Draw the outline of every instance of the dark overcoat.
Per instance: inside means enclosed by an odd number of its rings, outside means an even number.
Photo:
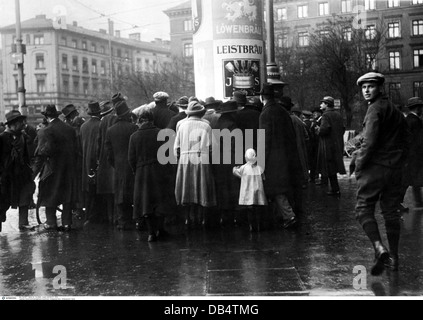
[[[160,205],[171,202],[176,204],[174,196],[174,181],[172,168],[170,164],[160,164],[158,158],[158,152],[163,142],[157,140],[160,130],[151,123],[145,123],[141,125],[140,129],[131,136],[129,144],[129,154],[128,152],[129,163],[135,175],[134,192],[134,205],[133,218],[136,220],[146,215],[152,214],[158,209]]]
[[[327,109],[322,116],[319,132],[318,163],[317,161],[317,172],[325,176],[332,176],[338,173],[342,174],[346,174],[343,158],[344,150],[344,138],[345,128],[341,114],[333,109]]]
[[[238,205],[240,185],[240,180],[233,175],[232,171],[235,166],[243,165],[243,154],[241,157],[241,163],[236,163],[236,159],[235,155],[236,149],[236,141],[234,137],[231,138],[230,163],[226,164],[224,161],[229,151],[225,149],[224,139],[222,137],[219,144],[220,150],[220,160],[219,164],[214,164],[213,169],[216,186],[217,203],[219,208],[223,210],[230,210],[236,208]],[[220,130],[227,129],[231,132],[236,129],[239,129],[236,123],[236,113],[224,113],[219,118],[216,129]],[[239,150],[243,153],[243,149]]]
[[[92,117],[82,125],[80,131],[80,136],[83,154],[82,179],[82,190],[88,193],[90,184],[94,182],[89,180],[89,175],[90,175],[97,170],[97,160],[99,151],[98,148],[98,143],[99,131],[101,120],[97,117]]]
[[[138,127],[129,120],[122,119],[118,119],[115,125],[114,125],[107,130],[106,137],[106,144],[108,160],[111,165],[115,170],[114,184],[115,205],[123,204],[133,204],[134,188],[134,175],[128,159],[129,142],[132,134],[137,131]]]
[[[110,114],[102,118],[99,130],[98,148],[99,152],[98,166],[97,177],[97,194],[114,194],[114,168],[110,164],[107,158],[107,152],[105,143],[107,130],[116,123],[118,117],[114,114]]]
[[[270,100],[264,107],[260,117],[260,129],[265,129],[265,173],[266,179],[264,182],[264,186],[266,194],[269,198],[283,194],[288,195],[292,193],[295,187],[301,186],[301,168],[299,164],[299,157],[295,137],[295,133],[292,121],[288,112],[278,103],[274,100]],[[259,136],[258,145],[263,143]]]
[[[409,130],[411,134],[412,138],[410,142],[405,173],[405,184],[408,186],[423,187],[423,122],[417,115],[413,113],[409,113],[406,118]]]
[[[296,138],[297,147],[299,155],[300,162],[302,170],[303,184],[308,183],[308,175],[309,167],[307,149],[307,144],[309,140],[309,137],[306,125],[300,118],[295,115],[290,115],[293,122]]]
[[[32,197],[35,190],[35,185],[32,176],[32,171],[30,165],[30,157],[27,142],[27,135],[20,133],[17,134],[8,130],[7,130],[0,134],[0,207],[2,211],[7,211],[9,207],[16,208],[20,206],[27,206],[31,204]]]
[[[160,129],[164,129],[167,128],[170,121],[172,117],[176,115],[176,113],[169,109],[167,105],[161,103],[157,103],[155,107],[152,110],[155,125]]]
[[[33,167],[34,174],[40,173],[39,192],[38,197],[39,205],[47,207],[56,207],[62,204],[70,204],[74,199],[73,190],[76,171],[77,152],[76,147],[77,146],[75,130],[57,118],[50,122],[48,126],[40,130],[37,135],[38,141],[38,145],[36,151],[36,158]]]
[[[169,129],[173,130],[175,133],[176,135],[176,130],[178,122],[186,118],[187,118],[187,114],[184,112],[179,112],[179,113],[171,118],[167,127]]]
[[[244,138],[244,151],[252,147],[257,153],[257,134],[259,127],[260,112],[253,106],[248,106],[248,104],[245,108],[237,112],[236,117],[236,123],[238,128],[242,130]],[[252,134],[253,132],[252,139],[253,137],[252,146],[250,141],[247,141],[247,137],[246,132],[247,129],[253,130]]]

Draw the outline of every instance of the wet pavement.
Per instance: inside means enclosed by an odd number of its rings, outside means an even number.
[[[147,243],[147,233],[134,230],[120,231],[104,225],[95,225],[88,229],[83,229],[80,222],[76,222],[76,229],[69,233],[47,232],[39,228],[31,232],[22,233],[17,230],[17,211],[8,211],[8,220],[3,226],[3,231],[0,235],[0,296],[65,296],[182,297],[224,297],[228,296],[257,297],[322,297],[421,296],[423,292],[423,210],[413,210],[409,192],[404,203],[411,208],[404,216],[400,249],[400,271],[396,273],[385,273],[379,277],[370,276],[370,269],[373,258],[373,249],[354,217],[356,181],[345,176],[340,179],[342,194],[341,199],[326,196],[326,187],[311,185],[303,191],[305,212],[295,230],[285,230],[276,226],[264,230],[259,233],[250,233],[245,226],[186,231],[181,224],[167,226],[172,236],[165,241]],[[35,212],[31,211],[31,222],[35,224]],[[383,221],[378,214],[378,221]]]

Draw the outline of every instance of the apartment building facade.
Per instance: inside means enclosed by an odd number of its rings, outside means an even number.
[[[384,72],[387,79],[386,90],[397,103],[405,103],[408,98],[414,96],[423,97],[423,0],[274,0],[275,42],[275,47],[291,46],[304,47],[309,45],[311,33],[324,28],[328,20],[335,15],[353,18],[364,29],[371,34],[372,30],[376,29],[378,24],[383,24],[384,31],[384,44],[379,55],[379,60],[372,61],[374,68]],[[183,27],[190,25],[187,21],[191,18],[191,0],[186,3],[168,10],[171,27],[171,41],[172,51],[184,54],[191,51],[185,49],[191,44],[193,31]]]
[[[114,90],[113,83],[117,81],[125,74],[137,71],[154,72],[170,61],[170,52],[169,43],[161,41],[154,43],[140,41],[136,34],[127,39],[120,37],[120,31],[114,33],[111,27],[109,33],[105,30],[95,31],[82,28],[75,22],[71,25],[57,26],[53,20],[49,19],[44,15],[39,15],[34,18],[21,23],[23,42],[26,46],[26,51],[24,67],[27,111],[30,118],[37,121],[41,118],[40,114],[44,106],[48,104],[55,104],[59,110],[69,103],[85,108],[89,101],[109,98]],[[12,63],[11,56],[16,39],[14,24],[0,29],[3,47],[2,59],[3,63],[3,86],[4,112],[18,108],[17,85],[17,78],[18,72],[17,65]]]

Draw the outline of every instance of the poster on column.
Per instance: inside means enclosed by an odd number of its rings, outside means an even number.
[[[213,0],[213,26],[214,32],[215,62],[216,74],[221,74],[223,82],[222,87],[224,98],[231,98],[235,90],[243,90],[250,96],[256,95],[260,90],[261,84],[264,77],[264,53],[263,30],[262,7],[262,1],[258,0]]]

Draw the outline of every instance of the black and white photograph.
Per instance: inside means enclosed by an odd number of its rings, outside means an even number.
[[[285,300],[419,300],[423,293],[423,0],[0,0],[0,249],[0,303],[10,300],[143,300],[154,316],[270,316],[273,303]]]

